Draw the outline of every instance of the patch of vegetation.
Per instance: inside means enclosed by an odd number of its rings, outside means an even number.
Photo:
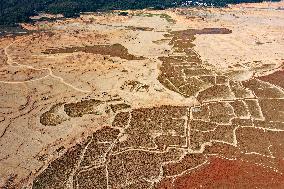
[[[159,14],[145,13],[137,13],[139,14],[135,14],[135,16],[141,16],[148,17],[159,16],[159,17],[164,19],[168,21],[169,23],[173,23],[177,22],[173,19],[172,18],[172,17],[167,14]]]
[[[166,14],[161,14],[160,17],[165,19],[170,23],[175,23],[176,21],[170,16]]]

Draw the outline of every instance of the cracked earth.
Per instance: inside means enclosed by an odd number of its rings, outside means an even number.
[[[233,6],[229,8],[185,9],[131,11],[128,16],[121,16],[117,13],[93,14],[84,14],[77,18],[48,22],[38,22],[33,25],[23,24],[27,29],[39,31],[26,35],[1,37],[0,43],[0,188],[51,189],[86,189],[90,188],[107,189],[142,188],[163,189],[206,188],[284,188],[284,182],[284,17],[281,2],[273,4],[272,8],[266,8],[267,4],[254,4]]]

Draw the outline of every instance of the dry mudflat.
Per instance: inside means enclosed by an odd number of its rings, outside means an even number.
[[[0,188],[7,189],[17,188],[48,189],[81,189],[96,188],[100,189],[151,188],[155,189],[214,188],[284,188],[284,9],[283,1],[277,3],[243,4],[222,8],[188,8],[157,11],[150,10],[130,11],[128,16],[121,16],[118,12],[82,14],[79,18],[63,19],[51,22],[43,21],[32,24],[22,24],[25,29],[38,31],[19,36],[5,36],[0,39]]]

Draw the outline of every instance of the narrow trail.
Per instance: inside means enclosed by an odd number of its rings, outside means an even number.
[[[5,54],[7,58],[7,62],[8,66],[23,68],[35,70],[40,71],[46,70],[50,73],[49,74],[43,77],[35,79],[24,81],[19,82],[15,81],[16,82],[10,81],[12,82],[6,81],[0,81],[0,83],[13,84],[17,84],[28,83],[37,81],[42,80],[48,77],[49,76],[53,78],[58,80],[65,85],[72,88],[73,89],[79,92],[86,93],[92,93],[92,91],[84,90],[78,88],[69,83],[65,82],[63,78],[59,76],[54,75],[51,69],[52,68],[45,68],[39,69],[32,66],[30,66],[17,63],[19,62],[14,62],[13,60],[7,51],[8,51],[9,48],[19,40],[16,40],[14,41],[4,48],[4,54]]]

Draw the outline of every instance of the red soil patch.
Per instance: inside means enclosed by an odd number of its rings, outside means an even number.
[[[189,173],[177,178],[173,184],[173,186],[167,179],[163,185],[162,182],[159,186],[163,189],[180,189],[203,188],[266,188],[284,188],[284,176],[280,173],[275,172],[271,169],[260,166],[246,162],[238,160],[234,160],[232,161],[215,157],[211,159],[210,164],[205,165],[195,171]]]
[[[264,76],[257,78],[263,81],[265,81],[278,86],[284,89],[284,70],[280,70],[282,71],[277,71],[272,74],[265,76]]]

